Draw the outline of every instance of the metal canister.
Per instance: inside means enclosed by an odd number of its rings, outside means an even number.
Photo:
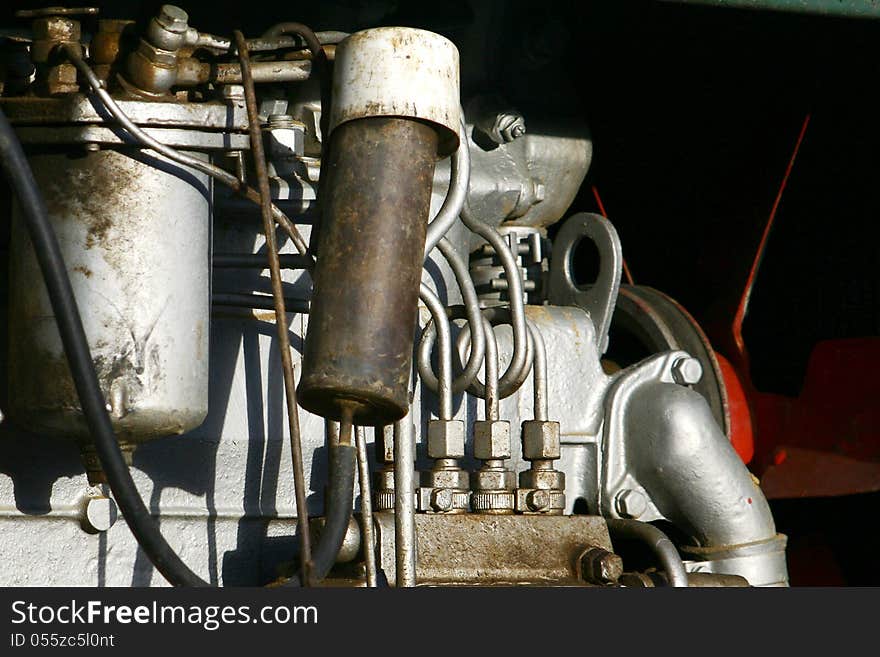
[[[110,148],[84,153],[81,147],[32,149],[29,159],[61,248],[114,428],[123,442],[134,443],[155,437],[182,433],[201,424],[208,410],[208,380],[211,188],[208,177],[131,148]],[[9,392],[12,414],[19,424],[41,433],[86,438],[88,432],[35,256],[16,209],[14,213],[10,254],[10,351]]]
[[[458,52],[453,44],[437,34],[406,28],[380,28],[355,34],[339,44],[336,55],[331,129],[320,194],[322,209],[313,300],[305,343],[299,399],[305,409],[338,420],[346,409],[353,411],[355,424],[383,426],[406,414],[418,296],[435,161],[457,149],[460,112],[458,93]]]

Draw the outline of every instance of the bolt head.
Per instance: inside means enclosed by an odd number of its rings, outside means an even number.
[[[515,489],[516,483],[516,476],[513,471],[504,469],[481,469],[471,474],[471,486],[473,490],[482,491],[496,491],[503,490],[507,491]]]
[[[35,40],[49,40],[58,42],[79,41],[81,35],[80,22],[59,16],[54,16],[36,19],[32,24],[33,35]]]
[[[584,552],[580,559],[581,575],[584,580],[598,584],[606,584],[615,582],[623,575],[623,562],[620,556],[600,548],[592,548]]]
[[[457,420],[431,420],[428,427],[428,455],[432,458],[462,458],[465,453],[465,431],[464,422]]]
[[[434,490],[431,495],[431,504],[432,508],[438,511],[448,511],[452,509],[453,503],[452,491],[445,489],[440,489],[438,490]]]
[[[536,469],[530,468],[519,473],[519,484],[521,488],[531,488],[549,490],[558,490],[560,491],[565,489],[565,473],[552,469]]]
[[[54,95],[77,92],[79,88],[77,82],[77,70],[74,65],[67,63],[63,63],[50,68],[47,75],[47,90],[52,95]]]
[[[168,31],[178,33],[184,33],[188,28],[188,15],[186,11],[174,5],[163,5],[160,9],[156,19],[159,24]]]
[[[533,490],[528,493],[527,498],[527,504],[530,510],[535,511],[541,511],[549,507],[550,503],[550,492],[546,490]]]
[[[552,460],[560,458],[560,426],[558,422],[533,420],[526,420],[522,425],[523,457],[527,460]]]
[[[620,492],[615,498],[615,507],[618,514],[623,517],[636,519],[644,515],[647,510],[648,501],[644,494],[636,490],[628,489]]]
[[[511,455],[510,423],[506,421],[489,421],[483,420],[474,422],[474,456],[479,459],[508,459]]]
[[[108,530],[115,524],[118,514],[116,503],[112,499],[102,496],[88,498],[86,504],[84,518],[84,524],[87,530],[93,532],[103,532]]]
[[[698,383],[702,376],[703,370],[702,365],[698,359],[691,357],[683,357],[676,360],[673,364],[671,369],[673,380],[680,385],[692,385]]]

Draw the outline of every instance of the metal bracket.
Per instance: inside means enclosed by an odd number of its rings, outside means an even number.
[[[551,262],[548,298],[551,305],[575,305],[587,311],[596,327],[596,339],[600,354],[604,354],[608,346],[608,334],[620,284],[623,257],[620,240],[613,226],[606,218],[594,213],[579,213],[571,217],[565,222],[554,240]],[[572,261],[574,250],[583,239],[590,239],[595,245],[599,254],[599,269],[596,281],[589,286],[579,286],[575,281],[572,270]]]

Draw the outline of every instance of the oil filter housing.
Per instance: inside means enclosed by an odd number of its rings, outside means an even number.
[[[212,184],[208,175],[177,165],[152,152],[126,145],[90,111],[84,96],[76,95],[61,100],[40,99],[23,102],[10,101],[4,104],[28,150],[29,161],[44,198],[66,264],[114,429],[122,444],[135,444],[151,438],[183,433],[198,426],[207,415],[211,260]],[[35,256],[17,209],[13,213],[10,271],[10,332],[9,393],[11,414],[18,424],[32,431],[81,440],[90,472],[98,468],[87,442],[88,432]],[[144,123],[163,123],[164,139],[205,159],[212,144],[223,145],[224,134],[203,131],[213,120],[226,122],[227,107],[201,107],[175,103],[130,101],[123,104]],[[63,121],[62,126],[50,131],[28,122]],[[186,124],[199,120],[201,129]],[[35,103],[45,107],[34,113]]]

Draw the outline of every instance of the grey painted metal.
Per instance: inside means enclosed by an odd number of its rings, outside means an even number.
[[[778,541],[774,522],[766,498],[714,419],[706,400],[696,392],[675,383],[674,364],[689,355],[683,352],[671,352],[651,358],[621,373],[608,393],[601,476],[600,505],[604,515],[621,517],[615,500],[622,491],[639,491],[649,500],[640,520],[668,519],[692,538],[697,546],[709,550],[737,551],[741,546],[758,544],[773,545]],[[769,549],[725,564],[727,573],[746,576],[756,568],[762,573],[759,581],[748,580],[754,585],[787,582],[784,558],[778,559],[778,550]]]
[[[608,346],[608,334],[620,284],[623,257],[620,241],[612,224],[601,215],[590,213],[580,213],[569,218],[563,225],[556,237],[551,265],[548,297],[551,304],[562,305],[576,305],[588,311],[596,327],[599,351],[604,354]],[[579,285],[573,275],[573,258],[576,247],[584,238],[593,241],[599,253],[599,267],[596,281],[588,285]]]
[[[470,145],[471,165],[472,171],[467,203],[477,215],[494,224],[507,223],[544,229],[562,218],[574,200],[590,166],[593,148],[589,129],[583,121],[555,119],[550,123],[540,117],[524,116],[529,128],[527,133],[511,142],[486,148],[474,140],[476,130],[468,107],[468,122],[464,132]],[[441,172],[449,176],[444,168]]]

